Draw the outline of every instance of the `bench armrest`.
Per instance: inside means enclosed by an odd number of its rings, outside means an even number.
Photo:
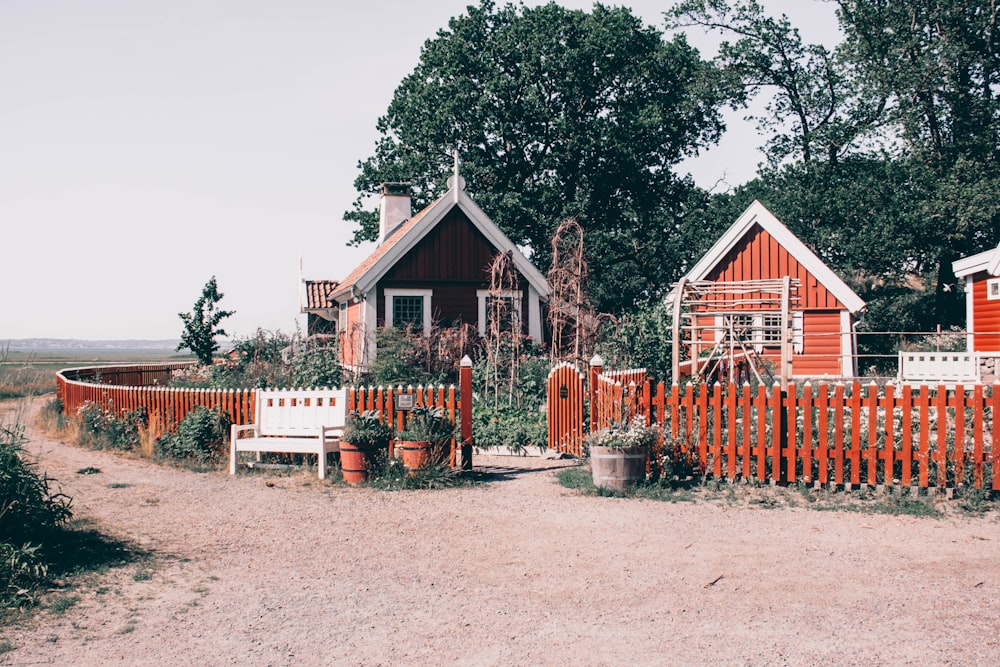
[[[343,434],[344,428],[343,426],[321,426],[321,432],[324,438],[328,438],[333,437],[337,438],[341,438]]]
[[[251,424],[247,425],[231,425],[231,439],[234,440],[238,437],[238,434],[244,432],[248,431],[252,431],[256,434],[259,430],[257,424]]]

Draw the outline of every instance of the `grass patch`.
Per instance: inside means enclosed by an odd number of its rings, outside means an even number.
[[[151,580],[152,575],[150,571],[144,568],[139,568],[133,575],[133,580],[137,582],[146,581]]]
[[[110,483],[105,486],[110,489],[119,489],[128,488],[132,486],[127,483]]]
[[[955,501],[942,502],[943,497],[932,493],[913,493],[908,489],[864,489],[849,491],[818,489],[804,483],[787,486],[758,485],[753,480],[731,484],[705,477],[668,484],[657,480],[650,480],[621,491],[599,488],[594,486],[590,466],[582,465],[561,470],[556,473],[556,479],[561,486],[588,495],[607,497],[634,498],[667,502],[723,502],[731,506],[742,506],[770,510],[780,508],[803,508],[818,511],[835,511],[935,518],[951,513],[979,517],[999,508],[991,492],[970,488],[963,489]]]
[[[466,472],[452,468],[447,464],[439,464],[433,463],[412,471],[404,466],[400,458],[386,458],[373,464],[367,486],[384,491],[415,490],[424,489],[428,490],[474,486],[480,482],[479,475],[473,472]]]
[[[562,486],[578,491],[586,495],[594,495],[604,497],[636,498],[666,502],[694,502],[696,498],[687,484],[669,484],[658,481],[649,481],[634,485],[624,490],[615,490],[594,486],[591,470],[588,466],[577,466],[560,470],[557,474],[557,479]]]
[[[91,466],[83,468],[76,471],[76,474],[81,475],[85,475],[100,474],[102,471],[98,468]]]
[[[17,646],[13,643],[7,640],[0,640],[0,654],[10,652],[16,650]]]
[[[49,604],[49,609],[56,614],[63,614],[70,608],[79,603],[80,597],[76,595],[68,595],[55,598]]]

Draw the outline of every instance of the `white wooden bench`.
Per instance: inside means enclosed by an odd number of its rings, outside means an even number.
[[[901,352],[899,354],[898,380],[905,383],[948,384],[964,384],[980,382],[980,361],[978,353],[972,352]]]
[[[257,390],[255,405],[256,423],[247,425],[232,425],[231,433],[230,474],[235,474],[239,452],[255,452],[259,458],[261,452],[317,454],[319,479],[326,478],[326,459],[329,452],[339,451],[339,444],[346,422],[347,389],[309,389],[305,390]]]

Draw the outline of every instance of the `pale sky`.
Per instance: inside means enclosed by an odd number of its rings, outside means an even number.
[[[179,337],[183,326],[176,313],[190,310],[206,281],[214,274],[225,297],[220,305],[237,313],[223,324],[230,334],[248,335],[258,328],[294,332],[298,315],[298,267],[301,256],[306,278],[343,278],[372,248],[347,248],[354,227],[341,219],[356,197],[353,187],[358,161],[373,153],[376,119],[384,113],[399,82],[417,64],[421,45],[469,4],[469,0],[372,0],[348,3],[311,0],[0,0],[0,341],[19,338],[154,339]],[[733,186],[751,179],[761,158],[755,127],[730,113],[728,131],[720,146],[682,166],[707,188],[723,177]],[[833,4],[812,0],[763,0],[771,13],[787,13],[806,39],[833,46],[838,40]],[[673,0],[636,0],[624,3],[649,24],[663,27],[662,13]],[[691,33],[689,41],[711,57],[716,39]],[[563,7],[591,9],[592,1],[563,0]]]

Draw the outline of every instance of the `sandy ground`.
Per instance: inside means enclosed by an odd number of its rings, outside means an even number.
[[[747,665],[1000,664],[1000,521],[994,513],[978,518],[928,519],[729,504],[725,502],[670,503],[583,496],[558,486],[554,471],[572,462],[480,455],[475,465],[496,473],[495,481],[477,488],[395,493],[331,486],[306,473],[194,473],[128,457],[86,450],[32,434],[28,449],[73,498],[76,515],[91,518],[101,530],[149,552],[149,559],[77,581],[52,596],[77,595],[80,601],[61,614],[43,610],[30,622],[2,629],[0,636],[18,648],[0,655],[2,665],[341,665],[647,665],[704,664]],[[101,469],[101,474],[75,474],[87,465]]]

